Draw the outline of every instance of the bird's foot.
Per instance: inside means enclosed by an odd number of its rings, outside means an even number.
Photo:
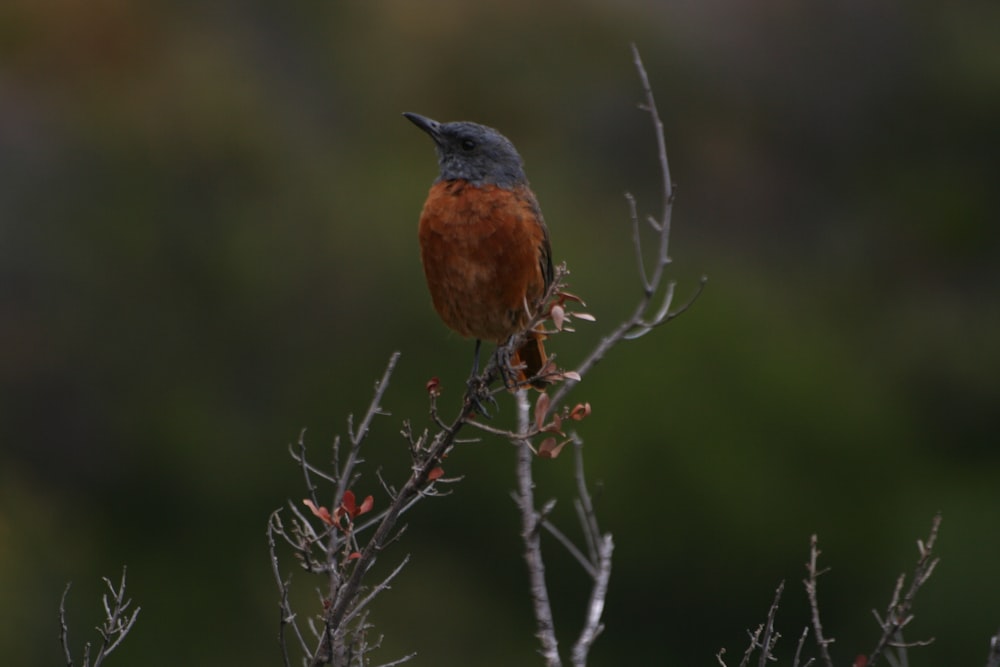
[[[489,412],[483,402],[487,402],[499,410],[499,404],[489,389],[489,382],[482,376],[474,375],[467,381],[467,387],[466,398],[467,404],[471,406],[474,412],[481,415],[488,420],[492,418]]]

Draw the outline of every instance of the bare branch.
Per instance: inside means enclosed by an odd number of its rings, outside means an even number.
[[[409,561],[409,555],[406,555],[400,563],[383,581],[373,588],[367,596],[358,602],[354,609],[344,617],[343,623],[348,623],[379,594],[390,587],[391,582],[403,569]]]
[[[524,546],[524,556],[529,574],[530,590],[536,622],[536,635],[542,644],[542,654],[548,667],[561,667],[561,662],[545,576],[545,570],[538,527],[541,519],[535,508],[532,466],[534,454],[527,439],[522,439],[517,443],[517,499],[522,521],[522,539]],[[526,390],[521,389],[516,393],[518,429],[524,432],[529,431],[529,403]]]
[[[599,545],[602,539],[598,525],[592,499],[587,486],[583,463],[583,442],[574,431],[571,435],[574,446],[574,477],[577,489],[577,500],[576,504],[581,525],[593,562],[599,562]]]
[[[740,667],[748,667],[750,659],[753,653],[760,645],[759,640],[764,628],[763,624],[760,624],[752,633],[748,631],[748,636],[750,637],[750,641],[740,663]]]
[[[611,571],[612,557],[614,546],[611,534],[605,534],[598,551],[598,559],[596,575],[588,604],[586,620],[577,641],[572,650],[572,660],[574,667],[584,667],[591,647],[603,629],[602,618]]]
[[[308,651],[308,646],[297,623],[295,615],[290,606],[289,599],[289,582],[280,575],[279,563],[276,551],[276,541],[274,537],[276,531],[284,536],[284,531],[278,518],[280,510],[275,510],[269,519],[266,533],[273,576],[279,589],[280,597],[279,603],[280,617],[278,641],[282,652],[283,664],[287,667],[291,665],[285,633],[286,626],[290,625],[299,641],[300,648],[304,653]]]
[[[792,667],[799,667],[801,655],[808,634],[809,626],[804,627],[804,628],[797,645],[793,660]],[[813,662],[813,658],[809,658],[803,667],[807,667]]]
[[[590,577],[595,577],[597,573],[591,562],[583,552],[556,526],[550,521],[546,519],[539,522],[540,527],[544,529],[552,535],[570,554],[581,566]],[[511,496],[515,503],[519,503],[519,498],[516,493],[512,493]]]
[[[774,599],[769,609],[761,643],[761,652],[758,663],[758,667],[766,667],[768,660],[773,659],[772,651],[775,644],[780,635],[774,629],[774,624],[779,603],[784,587],[784,581],[782,581],[776,589]]]
[[[646,272],[643,255],[640,227],[638,216],[636,200],[632,194],[627,192],[625,196],[629,206],[629,216],[632,222],[633,238],[633,244],[635,252],[637,266],[642,283],[644,293],[648,295],[652,295],[653,289]]]
[[[934,639],[908,643],[903,641],[901,631],[913,618],[911,611],[916,594],[932,574],[940,559],[933,557],[933,548],[936,541],[942,517],[939,512],[934,518],[926,541],[918,540],[918,558],[910,586],[900,600],[900,594],[904,585],[905,575],[901,574],[898,579],[884,619],[878,619],[883,632],[874,649],[868,658],[867,667],[873,667],[888,647],[896,648],[899,655],[905,659],[905,651],[908,647],[925,645]]]
[[[829,569],[817,570],[817,560],[821,552],[818,548],[818,540],[817,535],[813,534],[810,539],[810,559],[807,565],[807,578],[803,581],[808,597],[815,639],[820,651],[820,656],[825,667],[833,667],[833,661],[828,650],[828,645],[835,640],[824,637],[820,616],[817,594],[817,578],[828,571]]]
[[[642,283],[642,294],[631,316],[604,338],[578,366],[576,371],[581,377],[604,358],[613,347],[623,340],[638,338],[654,328],[665,324],[688,310],[704,289],[708,279],[703,277],[694,295],[683,305],[675,311],[670,311],[674,288],[673,283],[664,283],[665,270],[671,262],[669,247],[674,189],[667,156],[664,127],[658,111],[649,80],[637,48],[633,43],[632,48],[633,61],[643,89],[644,101],[639,107],[647,112],[653,125],[662,180],[663,210],[659,220],[649,220],[656,234],[657,248],[656,260],[650,272],[646,267],[643,258],[638,211],[634,197],[626,193],[638,267]],[[551,404],[554,410],[577,383],[567,379],[552,396]],[[647,318],[654,297],[662,288],[665,292],[657,312],[651,318]]]
[[[671,209],[674,197],[673,186],[667,157],[664,127],[657,109],[650,82],[636,45],[632,43],[631,47],[633,55],[634,64],[639,75],[646,97],[644,109],[648,111],[653,121],[661,169],[663,200],[663,215],[660,222],[664,229],[661,236],[664,240],[661,246],[661,259],[667,257],[667,248],[669,240],[669,229]]]
[[[352,420],[349,416],[349,430],[351,434],[351,445],[347,460],[339,474],[334,498],[338,503],[348,488],[353,474],[354,469],[358,462],[358,454],[361,444],[368,435],[371,423],[375,416],[388,414],[381,409],[381,401],[400,357],[400,352],[396,351],[391,356],[382,377],[375,385],[375,392],[359,428],[355,432],[352,426]]]
[[[108,656],[116,650],[132,630],[141,608],[137,607],[130,613],[131,600],[125,598],[127,579],[127,568],[123,567],[121,578],[117,588],[107,577],[102,578],[109,592],[102,594],[102,606],[104,610],[105,618],[101,625],[97,626],[97,630],[102,640],[93,662],[93,667],[99,667]],[[62,596],[59,608],[60,638],[67,666],[72,667],[74,663],[68,641],[68,625],[66,618],[65,602],[71,585],[67,584]],[[91,645],[88,641],[83,648],[83,667],[91,667]]]
[[[1000,667],[1000,629],[998,632],[990,638],[990,643],[989,652],[986,664],[986,667]]]
[[[68,625],[66,619],[66,610],[65,605],[68,594],[72,584],[70,581],[66,586],[60,600],[59,608],[60,640],[63,649],[67,667],[73,667],[74,663],[68,641]]]
[[[408,662],[418,654],[415,652],[407,655],[403,657],[388,663],[383,663],[377,667],[394,667]]]
[[[106,619],[104,624],[98,628],[103,640],[102,644],[94,660],[94,667],[99,667],[105,658],[117,648],[129,633],[134,625],[141,608],[137,606],[130,616],[127,612],[132,600],[125,600],[127,568],[123,566],[120,582],[117,590],[108,578],[103,578],[112,597],[109,604],[107,594],[102,596],[102,601],[106,614]]]

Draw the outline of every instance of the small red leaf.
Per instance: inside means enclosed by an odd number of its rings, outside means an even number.
[[[368,512],[373,508],[374,502],[373,496],[369,494],[364,500],[359,508],[357,514],[359,515],[364,514]]]
[[[578,404],[573,407],[568,416],[575,421],[581,421],[591,414],[591,406],[589,402],[582,404]]]
[[[328,509],[324,507],[318,507],[309,499],[304,499],[303,504],[307,506],[315,516],[322,520],[325,523],[329,525],[334,525],[334,521]]]
[[[341,508],[347,513],[352,516],[356,516],[355,494],[350,490],[344,491],[344,494],[341,503]]]
[[[427,478],[428,482],[434,481],[443,476],[444,472],[443,468],[439,466],[433,469],[428,473]]]
[[[862,654],[857,656],[853,662],[852,667],[866,667],[868,663],[868,659],[867,656]]]
[[[435,397],[439,396],[441,393],[441,389],[440,382],[439,378],[435,376],[428,380],[425,386],[427,393]]]
[[[561,427],[562,419],[559,414],[554,414],[550,423],[539,429],[545,432],[551,432],[562,433]]]
[[[347,556],[347,561],[358,559],[362,556],[360,552],[353,552]]]
[[[539,394],[535,408],[535,416],[536,428],[541,430],[550,405],[550,397],[544,392]]]
[[[557,457],[563,448],[570,440],[565,440],[560,443],[554,438],[551,437],[544,440],[538,447],[538,456],[541,458],[553,459]]]

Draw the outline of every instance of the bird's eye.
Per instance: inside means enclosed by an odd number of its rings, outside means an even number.
[[[461,144],[463,149],[467,151],[471,151],[476,147],[476,143],[470,139],[464,139]]]

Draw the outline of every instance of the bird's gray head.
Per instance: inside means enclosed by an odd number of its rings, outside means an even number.
[[[440,169],[439,180],[464,179],[477,186],[492,184],[504,188],[510,188],[527,183],[521,158],[512,143],[495,129],[471,122],[452,122],[442,123],[414,113],[406,112],[404,116],[429,135],[435,143]]]

